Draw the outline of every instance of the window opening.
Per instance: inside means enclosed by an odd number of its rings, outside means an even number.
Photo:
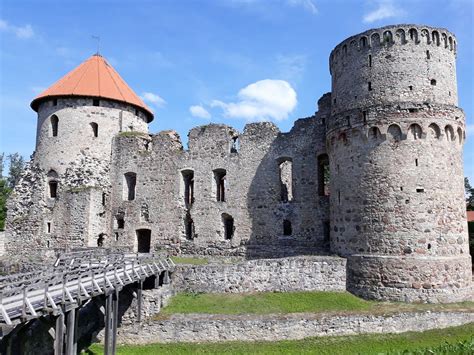
[[[93,99],[93,106],[100,106],[100,100],[98,99]]]
[[[221,202],[225,202],[226,177],[226,170],[222,169],[216,169],[218,170],[214,170],[214,174],[216,193],[216,201]]]
[[[327,154],[323,154],[318,156],[318,192],[319,196],[329,196],[330,171],[329,168],[329,158]]]
[[[57,106],[58,102],[58,100],[57,99],[53,99],[53,106]]]
[[[324,221],[323,224],[323,237],[325,242],[328,242],[330,239],[330,222],[328,221]]]
[[[222,218],[224,229],[224,236],[225,240],[229,240],[233,237],[235,229],[234,225],[234,221],[233,217],[229,215],[224,213],[223,215],[222,213]]]
[[[195,237],[195,230],[194,223],[189,213],[187,213],[184,221],[185,225],[185,233],[186,239],[191,240],[193,240]]]
[[[140,253],[148,253],[150,252],[151,240],[151,230],[147,229],[140,229],[136,231],[137,241],[137,252]]]
[[[424,191],[424,189],[422,188],[417,188],[416,191],[418,193],[423,193]]]
[[[131,201],[135,199],[136,180],[137,178],[136,173],[130,172],[124,174],[125,183],[124,186],[124,200],[128,200]]]
[[[58,126],[59,120],[57,116],[56,115],[52,115],[50,119],[51,127],[51,133],[52,137],[56,137],[58,134]]]
[[[182,175],[184,186],[184,199],[186,207],[187,207],[191,206],[194,202],[194,171],[190,170],[184,170],[186,171],[182,171]]]
[[[292,234],[292,226],[291,221],[287,220],[284,220],[283,223],[283,235],[286,236],[291,236]]]
[[[98,137],[98,124],[94,122],[91,122],[90,125],[92,129],[93,135],[93,137]]]
[[[280,180],[280,200],[283,202],[289,202],[293,200],[293,193],[292,182],[293,178],[292,165],[292,160],[286,159],[279,164]]]
[[[233,153],[238,153],[238,152],[240,148],[239,138],[237,135],[236,137],[232,137],[232,144],[230,152]]]
[[[368,82],[368,91],[372,91],[372,86],[371,82]]]
[[[431,79],[431,81],[430,82],[432,86],[436,86],[437,83],[435,79]]]
[[[47,222],[47,233],[50,234],[51,232],[51,222]]]
[[[50,198],[57,198],[58,182],[56,181],[49,181],[49,186]]]
[[[116,215],[117,229],[124,229],[125,222],[124,220],[124,216],[122,215],[118,215],[117,217]]]
[[[372,67],[372,57],[370,54],[368,57],[369,67]]]

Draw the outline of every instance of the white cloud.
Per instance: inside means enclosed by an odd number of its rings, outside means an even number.
[[[192,116],[205,119],[209,119],[211,118],[211,114],[203,107],[200,105],[192,105],[194,106],[190,106],[189,111],[190,112]]]
[[[150,92],[144,92],[141,97],[142,97],[143,100],[153,105],[158,108],[159,108],[163,107],[166,103],[166,101],[158,95]]]
[[[276,80],[266,79],[251,84],[240,90],[237,96],[239,100],[235,102],[226,103],[215,99],[211,104],[211,107],[219,107],[223,109],[225,117],[238,118],[242,118],[248,121],[257,120],[272,120],[280,121],[286,119],[291,112],[293,111],[297,104],[297,95],[295,91],[288,82],[281,80]]]
[[[318,9],[317,8],[312,0],[287,0],[287,3],[292,6],[301,6],[306,10],[312,13],[312,14],[316,14],[318,13]]]
[[[393,0],[376,0],[377,8],[364,15],[363,20],[364,23],[371,23],[385,19],[403,16],[405,13],[400,7],[395,5]]]
[[[0,31],[8,32],[9,33],[13,33],[17,38],[22,39],[27,39],[32,38],[35,34],[31,25],[29,24],[22,26],[17,26],[9,24],[8,22],[4,20],[0,20]]]

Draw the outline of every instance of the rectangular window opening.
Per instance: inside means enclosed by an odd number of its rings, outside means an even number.
[[[287,220],[284,220],[283,223],[283,235],[286,236],[291,236],[292,234],[292,226],[291,221]]]
[[[368,91],[372,91],[372,83],[370,82],[368,82]]]
[[[224,228],[224,236],[225,240],[229,240],[233,238],[235,228],[234,225],[234,221],[233,217],[227,214],[223,214],[222,217]]]
[[[56,181],[50,181],[49,184],[49,192],[50,198],[57,198],[58,182]]]
[[[370,54],[368,57],[369,67],[372,67],[372,57]]]
[[[187,207],[191,206],[194,202],[194,171],[190,170],[186,170],[182,172],[182,176],[184,185],[184,200],[186,207]]]
[[[222,169],[216,169],[218,170],[214,170],[215,190],[216,194],[216,201],[221,202],[225,202],[226,179],[226,170]]]
[[[51,232],[51,222],[47,222],[47,233],[50,234]]]
[[[318,156],[318,192],[319,196],[329,196],[330,171],[329,168],[329,159],[327,154],[323,154]]]
[[[128,200],[131,201],[135,199],[135,193],[137,176],[136,173],[130,172],[125,174],[124,175],[124,200]]]
[[[293,179],[292,160],[286,159],[279,164],[280,180],[280,200],[283,202],[289,202],[293,200]]]
[[[424,188],[417,188],[416,191],[418,193],[424,193]]]

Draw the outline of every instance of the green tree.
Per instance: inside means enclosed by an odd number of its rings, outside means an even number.
[[[9,175],[7,179],[9,189],[13,189],[17,183],[18,183],[25,166],[25,163],[23,157],[18,153],[14,153],[9,155],[8,154],[7,158],[9,161]]]
[[[464,183],[465,187],[465,191],[466,201],[467,210],[474,210],[474,188],[471,186],[469,181],[467,177],[465,177]]]

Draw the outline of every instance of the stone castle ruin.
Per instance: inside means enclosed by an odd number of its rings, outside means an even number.
[[[465,138],[465,117],[457,102],[456,37],[447,30],[415,25],[399,25],[370,30],[343,40],[331,53],[329,63],[333,88],[318,100],[318,110],[313,116],[297,120],[289,133],[283,133],[271,122],[246,124],[243,133],[223,124],[211,124],[194,128],[189,133],[187,150],[174,130],[148,134],[148,124],[155,118],[150,110],[100,55],[94,55],[33,100],[31,106],[38,114],[36,150],[20,182],[9,200],[5,252],[15,258],[47,257],[59,249],[79,247],[124,247],[134,251],[252,259],[281,258],[304,255],[336,255],[347,260],[346,288],[364,298],[406,301],[453,302],[472,298],[473,286],[464,200],[462,149]]]

